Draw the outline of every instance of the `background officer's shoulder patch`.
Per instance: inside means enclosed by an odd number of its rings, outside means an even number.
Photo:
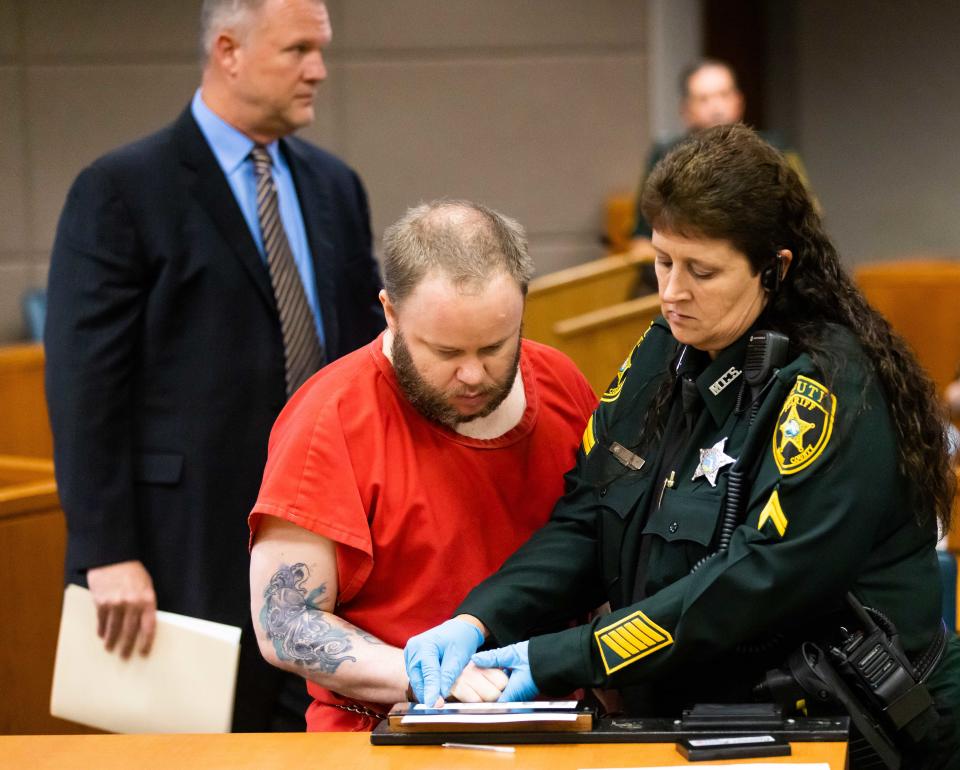
[[[796,473],[811,465],[823,452],[831,437],[837,403],[836,397],[822,384],[800,374],[783,404],[772,439],[772,450],[779,471],[785,475]]]
[[[624,360],[617,373],[615,381],[612,382],[608,389],[601,397],[601,402],[611,402],[616,400],[620,395],[626,378],[627,372],[631,367],[634,355],[643,342],[654,322],[650,324],[640,337],[634,347]]]
[[[671,634],[648,618],[643,612],[637,611],[624,618],[595,632],[594,635],[606,673],[611,674],[650,654],[674,643]]]

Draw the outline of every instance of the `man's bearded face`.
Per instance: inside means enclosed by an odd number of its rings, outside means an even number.
[[[487,416],[494,412],[506,398],[512,389],[518,371],[520,355],[520,338],[504,345],[507,349],[501,355],[495,366],[487,366],[483,382],[470,385],[457,381],[455,377],[448,380],[446,385],[434,385],[420,372],[402,333],[398,329],[393,338],[392,347],[393,366],[397,380],[405,396],[416,409],[427,418],[450,427]],[[502,361],[510,361],[504,368]]]

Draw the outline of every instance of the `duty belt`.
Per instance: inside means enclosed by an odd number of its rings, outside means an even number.
[[[945,621],[941,620],[939,628],[930,644],[916,660],[911,658],[911,662],[914,666],[917,677],[920,682],[925,682],[940,662],[946,650],[949,633]]]

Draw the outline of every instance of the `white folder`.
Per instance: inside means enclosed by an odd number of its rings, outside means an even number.
[[[65,590],[51,697],[51,715],[114,733],[203,733],[230,732],[239,652],[240,628],[158,610],[156,635],[150,654],[145,658],[136,651],[125,661],[116,651],[107,652],[97,633],[96,610],[89,590],[70,584]]]

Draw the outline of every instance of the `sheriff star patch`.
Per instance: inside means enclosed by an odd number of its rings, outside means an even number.
[[[595,632],[595,640],[600,652],[604,667],[608,675],[650,654],[673,644],[673,639],[670,633],[652,621],[642,611],[637,611],[617,622]]]
[[[811,465],[824,450],[831,437],[836,407],[836,397],[823,385],[805,376],[799,376],[793,388],[784,403],[778,418],[772,441],[773,454],[779,471],[784,475],[796,473]]]

